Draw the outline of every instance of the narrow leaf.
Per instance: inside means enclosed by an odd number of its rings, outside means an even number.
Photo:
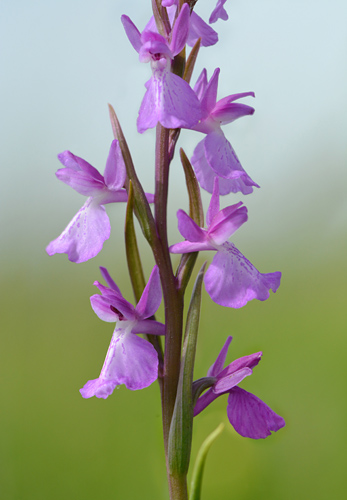
[[[194,466],[191,483],[191,491],[189,496],[189,500],[200,500],[201,496],[201,491],[204,468],[208,452],[212,444],[222,432],[224,428],[224,424],[222,422],[205,440],[202,444],[199,450]]]
[[[203,227],[204,223],[203,205],[202,204],[199,185],[195,175],[194,171],[190,162],[183,149],[181,147],[180,154],[181,162],[184,170],[189,198],[189,214],[192,219],[201,227]]]
[[[187,316],[186,327],[179,381],[174,410],[170,428],[168,453],[170,472],[174,474],[183,475],[187,473],[189,465],[192,438],[193,420],[192,385],[197,338],[199,326],[201,299],[201,291],[206,262],[202,267],[197,277],[191,299]]]
[[[128,201],[127,205],[125,225],[125,237],[126,253],[129,272],[136,301],[137,303],[140,299],[145,286],[145,280],[139,253],[134,225],[133,215],[134,197],[132,181],[129,181]]]
[[[133,184],[134,194],[134,210],[139,222],[144,235],[152,248],[156,239],[156,230],[153,217],[146,195],[138,178],[134,167],[129,149],[119,122],[113,107],[109,104],[110,119],[115,138],[119,141],[120,146],[125,164],[129,181],[131,180]],[[129,183],[127,183],[127,191],[129,188]]]
[[[202,228],[204,224],[204,216],[199,185],[190,162],[182,148],[181,147],[180,153],[181,160],[185,175],[189,199],[189,216]],[[176,275],[181,293],[183,293],[189,281],[197,258],[198,253],[195,252],[190,254],[183,254],[176,272]]]
[[[196,42],[191,51],[187,60],[183,76],[183,79],[188,83],[190,83],[191,78],[195,65],[197,57],[199,52],[201,40],[201,38],[199,38]]]

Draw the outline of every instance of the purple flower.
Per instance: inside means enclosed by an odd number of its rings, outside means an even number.
[[[205,47],[215,45],[218,41],[218,34],[198,15],[192,10],[189,20],[189,28],[187,42],[186,42],[188,46],[192,47],[200,37],[201,40],[200,44]],[[178,2],[178,0],[162,0],[162,6],[167,7],[167,11],[171,26],[173,23],[175,18]],[[153,15],[145,29],[157,32],[157,29]]]
[[[111,145],[103,177],[97,170],[84,160],[68,151],[59,154],[58,158],[65,168],[59,169],[56,173],[57,178],[88,198],[85,203],[58,238],[53,241],[45,249],[50,256],[56,253],[67,253],[70,261],[80,263],[88,260],[97,255],[102,248],[104,241],[110,237],[110,223],[103,204],[127,201],[127,193],[123,188],[126,175],[125,167],[118,141],[114,140]]]
[[[212,194],[214,179],[217,175],[220,179],[220,195],[241,191],[244,195],[253,192],[253,186],[259,187],[247,174],[241,165],[231,145],[224,135],[221,126],[229,123],[243,116],[254,114],[254,108],[234,101],[247,96],[254,96],[254,92],[249,92],[230,95],[217,102],[217,91],[220,69],[217,68],[208,83],[206,70],[204,69],[198,79],[194,89],[201,103],[202,119],[192,129],[207,135],[196,147],[191,160],[201,187]]]
[[[207,215],[208,229],[202,229],[182,210],[177,211],[178,223],[178,228],[181,234],[187,240],[170,247],[170,253],[187,253],[208,250],[217,251],[204,277],[205,288],[213,301],[222,306],[237,308],[244,306],[247,302],[255,298],[262,301],[268,299],[270,288],[275,293],[280,284],[281,272],[262,274],[238,251],[234,244],[227,241],[232,234],[247,220],[247,208],[242,205],[242,201],[219,211],[218,178],[216,178],[213,193]]]
[[[171,61],[185,46],[188,35],[190,14],[188,5],[184,4],[174,25],[170,44],[162,35],[153,31],[145,30],[141,34],[128,16],[123,15],[121,19],[130,42],[138,53],[141,62],[150,62],[152,69],[152,77],[145,85],[147,89],[140,108],[137,123],[138,132],[142,133],[149,128],[155,127],[158,122],[166,128],[190,128],[197,123],[201,116],[199,100],[187,82],[171,72]]]
[[[201,396],[198,399],[194,409],[194,416],[196,416],[218,397],[223,394],[229,394],[228,400],[227,411],[228,418],[231,424],[234,428],[241,436],[256,439],[265,438],[271,434],[271,431],[276,431],[285,426],[285,421],[262,401],[252,394],[238,387],[238,384],[247,376],[252,375],[252,370],[259,362],[262,355],[262,351],[257,353],[237,359],[223,369],[224,364],[227,353],[232,337],[229,336],[215,362],[208,371],[207,376],[216,378],[214,384]]]
[[[99,318],[107,322],[117,322],[99,379],[89,380],[80,391],[84,398],[89,398],[93,396],[106,399],[113,391],[117,385],[124,384],[128,389],[135,390],[147,387],[157,379],[158,373],[158,358],[157,353],[151,343],[136,334],[164,335],[166,326],[150,318],[157,311],[162,297],[158,267],[155,266],[136,308],[125,299],[105,268],[99,268],[108,286],[104,286],[98,282],[93,283],[100,289],[102,295],[92,295],[91,300],[92,308]]]
[[[210,16],[209,21],[210,24],[214,23],[219,19],[226,20],[224,21],[228,20],[228,15],[225,9],[224,10],[224,5],[226,2],[226,0],[218,0],[215,8],[212,12]]]

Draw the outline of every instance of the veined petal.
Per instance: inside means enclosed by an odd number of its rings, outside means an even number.
[[[124,27],[126,34],[130,42],[136,51],[139,52],[142,45],[141,36],[140,32],[128,16],[122,14],[121,19],[122,23]]]
[[[83,388],[80,389],[80,392],[83,398],[89,398],[93,396],[100,398],[106,399],[110,395],[111,395],[117,384],[114,380],[104,380],[99,378],[97,379],[91,380],[86,383]]]
[[[162,298],[162,293],[160,281],[159,270],[157,266],[154,266],[148,281],[140,299],[135,309],[136,314],[138,319],[144,319],[149,317],[155,314],[160,305]]]
[[[209,369],[207,373],[208,378],[209,377],[216,377],[223,369],[225,361],[229,346],[232,340],[232,336],[228,336],[228,337],[216,360],[213,364]]]
[[[194,416],[198,415],[201,411],[202,411],[218,397],[218,395],[214,394],[214,393],[211,388],[210,388],[198,398],[194,408]]]
[[[242,169],[243,174],[239,178],[233,179],[226,179],[222,177],[218,177],[207,161],[205,154],[204,142],[204,138],[196,147],[191,158],[191,163],[194,168],[197,178],[201,187],[210,193],[212,193],[215,180],[217,176],[219,180],[219,195],[225,195],[231,193],[231,192],[236,193],[240,191],[244,194],[250,194],[253,190],[253,186],[259,187],[245,172],[241,165],[238,167]]]
[[[239,161],[231,145],[221,130],[217,130],[206,135],[204,142],[205,154],[207,162],[217,175],[229,179],[236,179],[245,174]]]
[[[206,89],[208,83],[207,76],[207,72],[205,68],[204,68],[198,78],[196,83],[194,87],[194,91],[196,94],[199,100],[201,101],[203,95]]]
[[[46,250],[49,255],[57,253],[67,253],[69,260],[77,263],[84,262],[96,256],[100,251],[103,245],[104,241],[108,239],[110,235],[110,222],[103,206],[98,205],[90,196],[81,208],[58,238],[53,241],[47,246]]]
[[[159,93],[158,81],[152,77],[146,84],[147,89],[141,104],[139,111],[137,122],[137,129],[139,133],[143,133],[145,131],[149,128],[155,127],[158,122],[160,114]]]
[[[255,110],[253,107],[240,103],[232,103],[227,105],[222,108],[215,108],[211,113],[211,117],[222,125],[230,123],[241,117],[254,114]]]
[[[113,381],[118,385],[125,384],[128,389],[135,390],[141,389],[148,386],[157,379],[158,373],[158,358],[157,353],[152,345],[146,340],[124,330],[117,323],[108,351],[99,379]]]
[[[244,367],[237,371],[228,374],[224,376],[219,378],[213,387],[213,392],[218,395],[220,395],[227,392],[231,389],[237,385],[247,376],[252,375],[252,369],[248,367]]]
[[[205,275],[204,279],[206,290],[214,302],[223,306],[237,308],[243,307],[247,302],[255,298],[259,300],[265,300],[269,298],[269,290],[276,291],[280,284],[281,274],[280,272],[265,274],[261,274],[238,250],[233,244],[228,242],[223,244],[223,249],[217,252]]]
[[[244,223],[247,221],[248,217],[247,212],[247,208],[244,206],[241,207],[242,202],[237,204],[226,208],[219,212],[208,231],[209,237],[218,245],[220,245],[229,239],[232,234]]]
[[[212,12],[210,16],[209,21],[210,24],[214,23],[219,19],[226,20],[224,21],[228,20],[228,15],[224,7],[226,0],[218,0],[215,8]]]
[[[189,27],[190,23],[190,10],[188,4],[183,4],[183,5],[174,25],[172,31],[172,37],[170,45],[171,50],[174,56],[181,52],[185,45],[187,40]]]
[[[66,167],[75,170],[76,172],[81,170],[87,174],[91,177],[95,179],[103,182],[103,178],[101,174],[91,165],[83,159],[75,155],[69,151],[65,151],[59,154],[58,153],[58,158],[61,163]]]
[[[231,363],[219,373],[219,377],[221,378],[244,368],[248,367],[252,369],[257,366],[261,359],[262,353],[261,351],[250,355],[244,356],[235,360]]]
[[[180,209],[177,213],[178,223],[178,228],[182,236],[191,242],[207,242],[207,233],[194,222],[184,211]]]
[[[109,190],[117,191],[124,187],[126,175],[126,170],[125,165],[118,141],[113,139],[110,149],[105,169],[104,176],[105,183]]]
[[[233,427],[240,435],[254,439],[266,438],[267,436],[271,435],[271,431],[276,431],[285,426],[285,421],[261,400],[252,394],[238,387],[236,387],[231,390],[228,400],[227,412],[229,420]]]
[[[218,36],[217,32],[210,27],[205,21],[193,11],[190,16],[190,21],[189,32],[187,40],[187,45],[193,47],[197,40],[201,37],[201,46],[205,47],[215,45],[218,41]]]
[[[158,95],[160,104],[158,110],[160,123],[166,128],[191,128],[198,122],[201,116],[200,104],[198,99],[194,92],[187,82],[178,76],[166,70],[160,73],[160,78],[158,81]]]
[[[104,181],[91,176],[86,172],[81,170],[77,171],[73,169],[67,167],[60,169],[56,172],[56,177],[61,181],[73,188],[77,192],[85,196],[93,196],[99,192],[103,191],[105,187]]]
[[[208,116],[213,109],[216,103],[217,96],[218,82],[220,72],[220,68],[216,68],[212,76],[209,81],[204,94],[201,100],[201,105],[202,113],[203,117]]]

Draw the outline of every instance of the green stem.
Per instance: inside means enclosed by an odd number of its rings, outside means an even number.
[[[167,233],[167,206],[169,170],[170,160],[168,155],[169,135],[169,130],[158,124],[156,132],[155,188],[155,220],[157,232],[163,258],[158,265],[160,273],[164,299],[166,332],[165,337],[165,347],[162,403],[163,431],[170,496],[171,500],[187,500],[186,476],[171,475],[168,466],[168,443],[171,420],[174,408],[179,377],[182,337],[183,315],[183,298],[178,289],[176,279],[173,272],[168,246]]]

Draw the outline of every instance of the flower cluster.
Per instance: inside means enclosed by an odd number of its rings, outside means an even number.
[[[137,117],[137,131],[142,134],[149,128],[157,127],[154,194],[145,193],[138,179],[130,152],[115,112],[111,108],[111,119],[115,137],[111,145],[103,175],[86,161],[68,151],[59,154],[58,159],[64,166],[55,175],[88,199],[61,234],[47,246],[47,254],[66,253],[70,261],[78,263],[87,261],[97,255],[110,235],[111,224],[104,205],[122,202],[127,203],[125,234],[128,269],[137,302],[136,307],[126,300],[106,269],[100,268],[105,284],[94,282],[101,293],[91,296],[91,307],[102,321],[116,324],[99,378],[88,381],[80,391],[83,398],[108,398],[116,386],[124,384],[129,390],[138,390],[150,386],[159,376],[162,390],[164,437],[171,471],[184,456],[189,457],[190,438],[183,437],[182,431],[191,433],[193,417],[201,412],[220,395],[228,394],[227,416],[231,424],[240,435],[254,439],[265,438],[285,425],[284,420],[259,399],[238,386],[260,361],[262,352],[237,359],[224,368],[224,363],[232,337],[228,337],[222,350],[204,378],[192,382],[195,352],[188,355],[185,349],[196,347],[197,323],[190,318],[199,316],[202,279],[209,296],[216,304],[231,308],[241,308],[254,299],[264,301],[280,287],[281,272],[262,273],[228,240],[248,219],[247,209],[241,200],[220,210],[220,197],[233,193],[251,194],[258,185],[245,171],[223,130],[224,125],[254,113],[254,108],[238,101],[255,96],[251,91],[231,94],[221,99],[217,98],[220,69],[216,68],[209,80],[204,68],[192,89],[190,79],[200,47],[212,47],[218,42],[218,34],[194,11],[196,0],[153,0],[153,15],[141,33],[128,16],[123,15],[121,19],[127,37],[142,62],[150,63],[151,72]],[[205,135],[195,146],[190,161],[181,150],[189,198],[189,215],[182,209],[177,211],[178,229],[185,240],[168,246],[166,213],[169,168],[181,129],[189,129]],[[201,270],[197,278],[186,320],[185,346],[182,353],[183,297],[196,261],[196,252],[214,251],[214,256],[203,278]],[[156,263],[146,284],[133,223],[133,212],[138,219],[142,230],[151,248]],[[229,18],[224,8],[226,0],[218,0],[209,20],[209,24]],[[200,187],[211,194],[205,226]],[[164,295],[165,324],[157,321],[154,316]],[[174,272],[170,254],[182,255],[178,268]],[[186,61],[186,46],[193,47]],[[165,339],[165,351],[161,345],[161,338]],[[193,408],[191,394],[196,395]],[[154,216],[150,207],[154,202]],[[177,426],[176,415],[180,416]]]

